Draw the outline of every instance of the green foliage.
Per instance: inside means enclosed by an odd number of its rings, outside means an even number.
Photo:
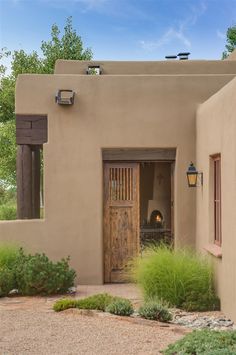
[[[186,335],[184,338],[183,338],[174,344],[169,345],[167,349],[163,351],[163,354],[168,355],[193,355],[236,355],[236,331],[222,331],[202,330],[198,330]]]
[[[0,184],[0,220],[13,220],[17,218],[16,198],[16,190],[13,188],[10,189],[4,188],[3,184]],[[0,169],[1,171],[1,166]]]
[[[130,301],[131,300],[120,298],[116,298],[105,308],[106,312],[108,312],[112,314],[123,316],[130,316],[134,311],[132,304]]]
[[[18,259],[19,255],[19,248],[16,247],[16,246],[9,244],[0,244],[0,269],[5,268],[13,269]]]
[[[17,209],[16,205],[0,205],[0,220],[13,220],[17,219]]]
[[[207,310],[214,309],[215,305],[215,296],[213,284],[213,270],[212,266],[207,259],[192,252],[187,250],[172,250],[164,245],[157,248],[149,248],[143,256],[139,258],[136,267],[136,275],[137,281],[143,290],[145,299],[156,298],[161,299],[169,303],[170,305],[182,308],[188,308],[192,310]],[[214,301],[212,305],[210,301]]]
[[[41,74],[44,72],[43,61],[39,56],[37,52],[33,51],[32,53],[28,54],[22,49],[21,50],[13,52],[11,66],[11,73],[12,77],[16,80],[18,75],[21,74],[27,74],[25,73],[32,74],[34,73]]]
[[[0,123],[2,122],[6,122],[10,120],[14,120],[15,116],[14,117],[15,97],[15,78],[11,75],[7,76],[3,76],[0,80]]]
[[[103,294],[98,294],[82,299],[77,300],[65,299],[57,300],[53,307],[54,311],[62,311],[69,308],[74,308],[85,309],[98,310],[105,311],[106,307],[114,300],[114,297],[106,293],[101,293]]]
[[[48,257],[44,254],[37,254],[33,255],[29,254],[25,254],[23,250],[10,245],[2,245],[0,248],[0,296],[7,295],[11,289],[18,289],[20,294],[25,295],[34,295],[39,294],[46,295],[62,293],[66,292],[73,285],[76,274],[74,270],[69,267],[68,260],[70,259],[63,259],[54,263],[48,259]]]
[[[9,268],[5,267],[0,267],[0,297],[7,296],[10,291],[15,288],[15,275],[13,270]]]
[[[226,34],[227,40],[226,38],[227,44],[225,46],[226,50],[224,51],[222,55],[222,59],[228,58],[227,57],[231,54],[229,53],[233,52],[235,48],[236,50],[236,25],[232,25],[234,26],[229,27]]]
[[[77,306],[77,300],[69,299],[63,299],[56,301],[53,306],[53,310],[57,312],[63,311],[67,309],[74,308],[78,307]]]
[[[76,32],[73,28],[72,23],[72,17],[68,17],[64,29],[64,34],[60,39],[60,30],[56,24],[53,25],[51,31],[51,40],[47,42],[46,41],[42,41],[41,49],[43,53],[44,57],[43,61],[44,73],[53,73],[56,60],[59,59],[82,60],[92,60],[92,52],[90,48],[84,49],[83,47],[83,43],[81,38]]]
[[[96,294],[83,299],[75,300],[67,299],[63,299],[56,301],[53,307],[54,311],[59,312],[71,308],[94,310],[106,311],[114,314],[121,315],[125,315],[127,316],[133,313],[133,309],[132,305],[130,301],[126,299],[112,296],[106,293]]]
[[[12,289],[16,288],[16,282],[14,269],[18,259],[19,255],[19,250],[16,246],[9,244],[1,244],[0,247],[0,297],[5,296],[9,295],[8,294]]]
[[[4,123],[0,123],[0,182],[1,182],[8,186],[15,186],[16,176],[16,148],[15,125],[15,121],[12,120]]]
[[[172,315],[169,311],[167,307],[162,302],[153,300],[151,300],[146,302],[145,303],[145,304],[139,308],[139,312],[140,316],[146,319],[153,320],[157,320],[161,322],[168,322],[172,320]]]
[[[48,295],[53,294],[62,293],[66,292],[69,288],[73,286],[76,275],[75,271],[69,267],[68,260],[69,262],[69,258],[60,260],[60,261],[54,263],[44,254],[37,254],[33,255],[29,254],[27,256],[21,248],[19,258],[16,267],[16,276],[18,287],[17,287],[20,293],[26,295],[34,295],[39,294]]]
[[[215,295],[213,291],[209,293],[205,294],[199,294],[199,292],[194,292],[194,291],[186,295],[186,301],[182,303],[182,308],[188,311],[205,311],[220,310],[220,299]]]
[[[106,293],[101,293],[103,294],[98,294],[82,299],[78,300],[77,307],[77,308],[84,309],[91,309],[105,311],[106,307],[113,301],[114,297]]]

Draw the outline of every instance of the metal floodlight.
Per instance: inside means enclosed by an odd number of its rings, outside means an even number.
[[[58,91],[56,97],[55,95],[55,100],[57,104],[62,105],[73,105],[74,101],[74,98],[75,94],[73,90],[67,89],[61,89],[59,90]]]

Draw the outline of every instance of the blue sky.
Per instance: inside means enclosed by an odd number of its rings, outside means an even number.
[[[162,60],[167,54],[176,54],[181,51],[191,51],[190,59],[219,59],[224,49],[226,39],[225,34],[228,27],[236,23],[236,0],[0,0],[0,47],[6,47],[12,50],[22,48],[28,52],[39,49],[42,40],[49,40],[51,25],[56,22],[62,30],[68,16],[72,15],[74,27],[82,37],[85,45],[91,47],[94,54],[94,59],[121,60]]]

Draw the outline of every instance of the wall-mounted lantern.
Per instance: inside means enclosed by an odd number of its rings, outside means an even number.
[[[194,162],[191,162],[186,173],[188,182],[188,186],[191,187],[195,187],[199,186],[198,183],[199,182],[200,182],[200,186],[204,185],[203,184],[203,174],[202,172],[198,172],[196,168],[193,163]]]
[[[57,104],[64,105],[73,105],[74,101],[74,98],[75,94],[73,90],[63,89],[59,89],[55,97],[55,100]]]

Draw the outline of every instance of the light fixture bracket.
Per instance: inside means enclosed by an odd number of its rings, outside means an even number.
[[[69,89],[59,89],[55,97],[55,102],[60,105],[72,105],[74,104],[74,100],[75,92],[73,90]]]

